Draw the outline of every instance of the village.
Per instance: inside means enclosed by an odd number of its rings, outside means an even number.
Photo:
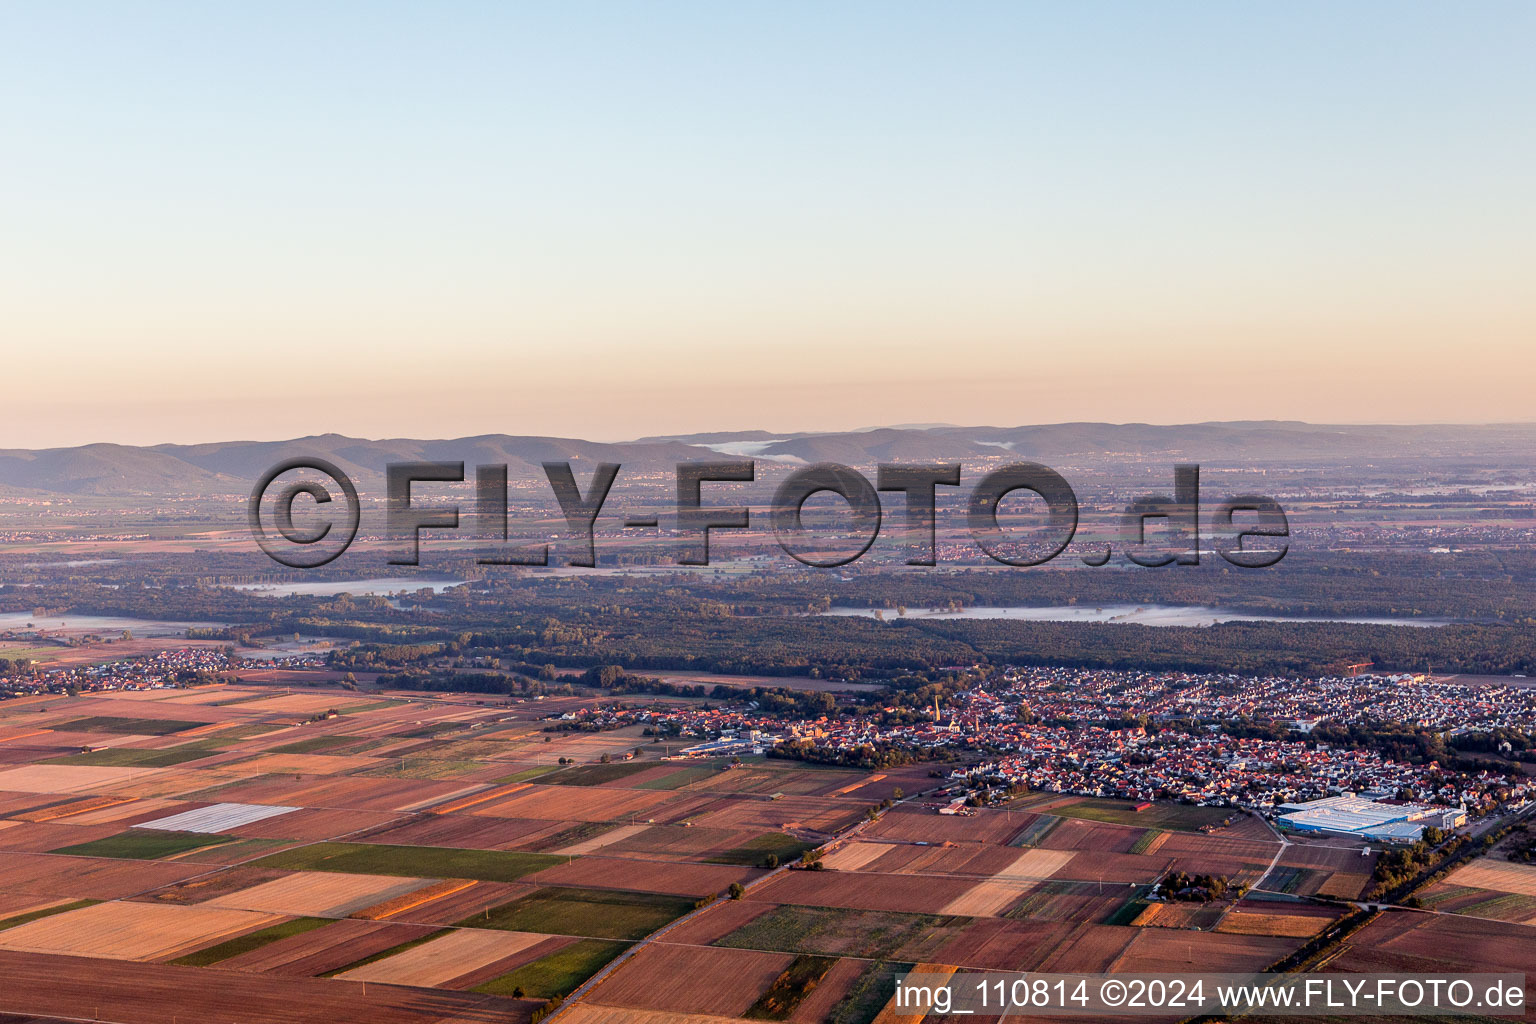
[[[597,707],[562,713],[568,721],[614,726],[644,722],[659,736],[699,740],[676,755],[689,758],[767,754],[854,764],[907,759],[966,762],[948,774],[959,782],[944,810],[1005,801],[1021,789],[1142,801],[1166,800],[1248,809],[1280,817],[1308,802],[1349,796],[1395,807],[1439,809],[1414,818],[1422,823],[1372,836],[1391,841],[1415,839],[1428,821],[1462,824],[1470,818],[1522,810],[1532,798],[1532,785],[1515,771],[1459,770],[1434,760],[1408,764],[1372,750],[1319,741],[1310,735],[1321,724],[1417,727],[1455,735],[1496,730],[1536,731],[1536,696],[1524,687],[1465,684],[1412,676],[1297,679],[1011,667],[993,673],[975,669],[975,684],[939,702],[919,721],[901,720],[897,706],[880,709],[896,721],[869,714],[790,719],[761,711],[749,702],[634,708]],[[1400,824],[1412,815],[1393,811],[1376,813],[1372,821]],[[1279,730],[1284,736],[1238,735],[1240,725]]]
[[[1532,785],[1515,771],[1459,769],[1434,759],[1395,759],[1366,746],[1329,743],[1313,734],[1322,725],[1416,728],[1454,737],[1477,733],[1536,734],[1536,691],[1521,686],[1476,684],[1420,676],[1254,677],[1167,672],[1092,671],[1070,667],[961,667],[963,686],[916,715],[909,706],[845,707],[813,719],[768,712],[749,699],[678,702],[604,698],[557,714],[559,727],[601,731],[640,724],[655,738],[685,742],[671,757],[693,759],[763,755],[869,767],[932,760],[954,784],[937,808],[949,813],[1009,800],[1021,790],[1114,798],[1140,803],[1161,800],[1256,811],[1298,828],[1333,820],[1327,813],[1286,820],[1312,802],[1345,798],[1378,802],[1349,820],[1383,841],[1412,841],[1432,819],[1450,824],[1524,809],[1533,798]],[[0,676],[0,695],[154,689],[212,682],[253,665],[223,646],[192,646],[121,660]],[[319,658],[278,659],[288,669],[319,668]]]

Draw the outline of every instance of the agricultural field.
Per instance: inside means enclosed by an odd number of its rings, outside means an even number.
[[[1401,912],[1382,914],[1348,939],[1341,953],[1330,964],[1330,969],[1357,972],[1503,972],[1527,974],[1527,1003],[1536,992],[1529,966],[1536,961],[1536,930],[1521,925],[1448,915]]]
[[[640,939],[694,908],[694,902],[651,893],[556,887],[552,886],[538,889],[527,896],[460,922],[465,927],[526,931],[535,928],[561,934],[629,940]]]
[[[546,719],[579,706],[578,699],[489,704],[422,697],[218,686],[0,704],[0,971],[50,988],[46,999],[14,1009],[66,1017],[160,1024],[163,1008],[130,995],[141,988],[185,993],[185,1019],[277,1021],[279,1004],[308,1000],[289,1020],[520,1021],[592,981],[560,1020],[645,1022],[771,1020],[868,1024],[885,1010],[897,974],[919,964],[936,970],[1155,971],[1183,966],[1256,971],[1294,951],[1343,912],[1314,897],[1359,894],[1376,856],[1338,844],[1295,840],[1285,849],[1262,822],[1227,811],[1031,794],[1006,806],[943,816],[921,794],[936,787],[922,765],[873,772],[779,760],[676,760],[634,729],[594,733],[546,732]],[[1512,923],[1536,920],[1536,895],[1525,867],[1475,860],[1423,893],[1426,906]],[[1265,891],[1209,903],[1159,900],[1153,889],[1171,871],[1220,875]],[[1396,924],[1382,947],[1405,964],[1435,947]],[[79,974],[80,957],[101,968],[86,982],[56,983]],[[813,871],[795,862],[814,849],[821,862]]]
[[[1422,905],[1437,911],[1527,925],[1536,925],[1536,865],[1483,858],[1467,864],[1418,894]]]
[[[1140,811],[1126,801],[1114,801],[1089,798],[1080,798],[1051,808],[1050,813],[1060,817],[1075,818],[1124,825],[1196,831],[1203,827],[1216,826],[1237,816],[1237,812],[1224,808],[1216,808],[1170,803],[1160,803]]]
[[[114,964],[104,975],[126,985],[167,985],[156,972],[217,972],[207,984],[187,981],[187,1019],[213,999],[204,989],[244,993],[257,1020],[271,984],[313,986],[330,1019],[524,1020],[618,958],[628,979],[699,956],[742,963],[701,1011],[819,1020],[844,1002],[878,1012],[892,963],[914,963],[965,922],[896,911],[821,912],[783,952],[744,949],[723,939],[747,918],[711,917],[714,908],[774,914],[778,932],[810,907],[723,898],[734,884],[754,889],[812,877],[775,870],[863,820],[866,810],[898,788],[918,789],[923,777],[778,762],[667,761],[639,733],[546,733],[543,719],[573,704],[559,699],[525,708],[236,685],[54,698],[0,708],[0,960],[19,977],[47,977],[49,958]],[[90,1017],[111,1006],[129,1024],[164,1018],[94,985],[73,1005],[58,991],[48,1008],[65,1016]],[[689,1002],[688,974],[627,1009],[675,1014]],[[874,974],[848,948],[898,955]],[[946,883],[955,899],[981,878]],[[340,1011],[369,993],[367,1014]],[[1010,850],[992,856],[1013,862],[1032,851]],[[404,1001],[375,991],[429,993]]]

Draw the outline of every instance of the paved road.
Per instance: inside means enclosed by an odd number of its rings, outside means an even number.
[[[1263,891],[1261,887],[1263,882],[1274,869],[1287,848],[1293,844],[1266,819],[1260,814],[1253,814],[1266,825],[1279,842],[1279,847],[1271,861],[1263,873],[1244,894],[1226,906],[1210,929],[1214,930],[1224,919],[1247,895],[1257,891]]]

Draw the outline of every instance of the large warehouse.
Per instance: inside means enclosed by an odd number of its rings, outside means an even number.
[[[1300,803],[1280,805],[1278,809],[1286,812],[1278,818],[1279,825],[1300,831],[1315,831],[1349,835],[1368,840],[1392,842],[1412,842],[1418,840],[1426,827],[1451,828],[1466,822],[1465,808],[1430,807],[1410,804],[1384,803],[1349,794]]]

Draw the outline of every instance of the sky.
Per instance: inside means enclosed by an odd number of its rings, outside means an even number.
[[[364,436],[448,437],[494,432],[614,439],[692,431],[850,429],[885,423],[1183,422],[1266,417],[1331,422],[1531,421],[1536,374],[1536,4],[1510,3],[742,3],[132,3],[28,0],[0,5],[0,335],[8,385],[0,410],[0,447],[280,438],[331,431]]]

